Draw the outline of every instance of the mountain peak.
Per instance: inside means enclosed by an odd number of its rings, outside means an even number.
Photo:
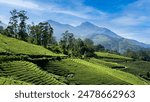
[[[82,23],[79,25],[75,27],[79,28],[95,28],[99,27],[95,25],[90,22],[87,21]]]
[[[95,26],[95,25],[87,21],[82,23],[78,26]]]

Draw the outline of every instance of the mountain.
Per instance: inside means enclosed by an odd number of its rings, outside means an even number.
[[[94,41],[95,44],[99,44],[103,45],[106,49],[115,50],[116,50],[121,53],[125,52],[128,49],[130,49],[134,51],[138,51],[138,50],[146,48],[150,48],[150,46],[149,44],[145,44],[137,41],[136,40],[128,39],[122,37],[110,30],[106,28],[97,26],[89,22],[84,22],[77,26],[72,26],[68,24],[62,24],[58,22],[52,20],[48,20],[49,24],[51,24],[51,25],[54,29],[54,35],[56,36],[57,40],[60,40],[61,36],[62,38],[62,33],[64,33],[67,29],[70,32],[74,33],[75,37],[79,37],[83,39],[85,38],[89,38]]]

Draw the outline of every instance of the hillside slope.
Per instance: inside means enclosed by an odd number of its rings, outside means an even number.
[[[2,35],[0,33],[0,53],[6,53],[17,54],[21,54],[25,55],[23,54],[30,55],[36,55],[51,56],[64,56],[60,54],[56,54],[48,50],[41,46],[36,45],[25,42],[21,40],[18,40],[14,38],[10,38]]]
[[[60,75],[65,76],[68,81],[69,84],[76,84],[89,85],[87,84],[94,85],[99,85],[103,84],[107,85],[111,84],[112,85],[125,84],[125,85],[129,84],[140,85],[148,84],[147,82],[142,79],[139,78],[131,74],[121,71],[115,69],[111,69],[111,68],[105,65],[101,64],[97,64],[89,62],[84,60],[78,59],[66,59],[61,61],[49,62],[50,63],[46,66],[45,70],[49,71],[48,72]]]

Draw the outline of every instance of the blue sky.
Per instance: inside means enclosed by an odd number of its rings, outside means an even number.
[[[146,43],[150,44],[150,0],[0,0],[0,20],[7,24],[10,16],[9,11],[13,9],[24,10],[28,11],[29,21],[29,22],[33,22],[32,21],[37,23],[43,21],[49,20],[49,19],[57,21],[61,23],[65,23],[70,24],[75,26],[80,24],[81,22],[88,21],[93,23],[101,27],[105,27],[110,29],[114,32],[126,38],[133,39]]]

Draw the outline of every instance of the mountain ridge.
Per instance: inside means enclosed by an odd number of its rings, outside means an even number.
[[[63,33],[67,30],[72,33],[74,33],[75,37],[77,38],[86,39],[84,38],[89,38],[94,41],[95,44],[99,44],[103,45],[106,49],[112,50],[116,50],[121,53],[123,53],[127,50],[129,49],[135,51],[141,50],[143,48],[145,49],[150,48],[150,44],[146,44],[135,40],[129,39],[122,37],[119,35],[115,33],[109,29],[104,27],[100,27],[92,23],[87,21],[80,24],[76,26],[74,26],[67,24],[62,24],[62,23],[51,20],[46,21],[54,28],[54,34],[59,41],[62,36],[62,32]]]
[[[125,38],[120,36],[109,29],[108,28],[100,27],[91,23],[87,21],[86,22],[82,22],[81,24],[77,26],[73,26],[68,24],[63,24],[52,20],[48,20],[49,24],[54,28],[54,34],[58,39],[56,40],[61,40],[59,39],[63,36],[61,34],[65,32],[67,30],[72,33],[74,33],[75,37],[84,39],[85,38],[89,38],[94,41],[95,44],[99,44],[103,45],[106,49],[112,50],[116,50],[121,53],[123,53],[127,50],[129,49],[134,51],[138,50],[137,51],[143,48],[150,48],[150,44],[146,44],[135,40]]]

